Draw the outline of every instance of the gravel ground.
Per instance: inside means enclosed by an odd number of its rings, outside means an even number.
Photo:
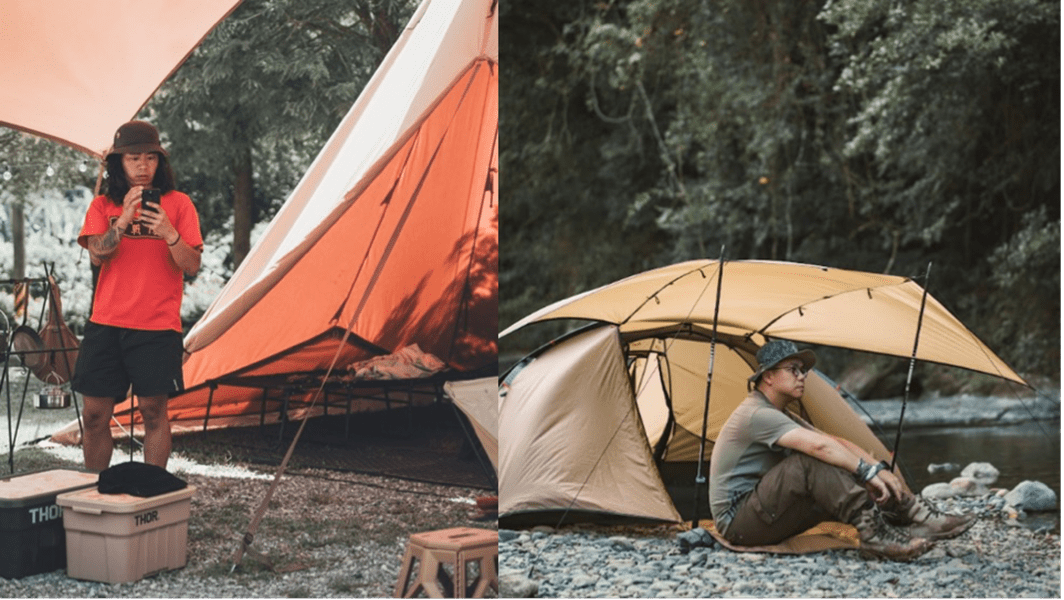
[[[188,565],[182,569],[162,573],[133,583],[113,584],[73,580],[62,570],[11,580],[0,579],[0,597],[25,597],[390,597],[395,587],[407,536],[418,531],[458,526],[495,529],[495,521],[475,521],[474,490],[323,471],[309,470],[286,476],[272,500],[252,547],[267,558],[269,562],[247,554],[237,571],[230,573],[235,552],[252,513],[265,496],[269,481],[195,475],[184,477],[197,488],[188,527]]]
[[[300,443],[258,529],[250,552],[232,572],[234,555],[256,509],[266,496],[276,468],[288,445],[279,446],[273,434],[255,435],[255,430],[203,437],[196,435],[176,437],[169,469],[196,487],[188,523],[187,564],[184,568],[154,575],[133,583],[109,584],[71,579],[64,569],[10,580],[0,578],[0,597],[60,598],[69,597],[390,597],[396,584],[407,539],[411,533],[454,527],[498,528],[494,513],[487,519],[475,506],[475,498],[496,493],[482,486],[450,485],[360,473],[342,468],[344,454],[365,454],[367,450],[352,442],[345,444]],[[437,471],[459,464],[456,480],[468,478],[462,469],[477,470],[476,461],[459,455],[463,440],[445,427],[438,437],[411,435],[397,441],[363,444],[393,453],[408,452],[420,461],[429,450],[445,457]],[[49,468],[80,468],[80,448],[43,448],[39,445],[17,447],[14,459],[17,473]],[[127,461],[126,442],[119,441],[113,462]],[[31,411],[22,431],[41,432]],[[61,422],[65,420],[49,414],[43,418]],[[337,468],[314,468],[336,464]],[[438,472],[440,480],[450,474]],[[240,436],[242,443],[230,442]]]
[[[940,504],[944,509],[976,512],[980,518],[973,528],[959,538],[939,542],[934,549],[909,564],[862,558],[856,550],[839,550],[803,555],[777,555],[732,552],[717,545],[682,552],[676,537],[685,527],[588,526],[538,527],[528,530],[500,530],[500,560],[504,580],[525,578],[538,586],[538,597],[904,597],[1061,597],[1061,542],[1058,527],[1027,528],[1006,516],[996,495],[982,497],[944,500]]]

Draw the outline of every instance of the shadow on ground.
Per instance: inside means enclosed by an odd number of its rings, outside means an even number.
[[[384,476],[415,481],[487,489],[495,489],[494,472],[468,422],[450,404],[440,403],[434,405],[360,414],[315,417],[308,421],[289,462],[287,469],[315,468]],[[207,463],[243,463],[273,468],[280,465],[299,427],[299,421],[285,424],[232,428],[180,435],[174,438],[173,450],[195,461]]]

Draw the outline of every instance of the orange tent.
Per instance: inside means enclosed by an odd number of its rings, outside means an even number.
[[[6,0],[0,4],[0,100],[0,124],[51,139],[102,159],[119,125],[133,118],[170,74],[178,68],[209,31],[235,9],[240,0],[185,0],[181,2],[146,2],[135,0],[106,0],[89,3],[75,2],[41,2],[37,0]],[[122,76],[111,75],[116,69]]]
[[[497,370],[497,288],[498,32],[493,0],[424,0],[369,83],[244,262],[186,338],[185,394],[170,400],[170,420],[175,430],[257,421],[274,384],[291,392],[291,375],[318,376],[335,363],[339,373],[348,365],[414,348],[447,368],[430,379],[436,387],[446,378],[466,378]],[[279,400],[281,411],[314,393],[316,385],[306,385],[306,394]],[[128,423],[129,402],[115,409],[119,422]],[[371,398],[355,409],[384,406]]]

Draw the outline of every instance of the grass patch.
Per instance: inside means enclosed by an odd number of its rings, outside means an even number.
[[[63,468],[64,469],[81,469],[84,465],[80,461],[76,462],[62,459],[42,449],[34,447],[25,447],[23,448],[16,448],[13,461],[15,473],[23,473],[42,470]],[[4,471],[10,472],[8,467],[10,456],[7,452],[0,456]]]

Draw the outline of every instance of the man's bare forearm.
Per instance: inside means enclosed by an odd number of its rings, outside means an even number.
[[[844,438],[837,436],[833,436],[836,440],[860,458],[868,461],[873,464],[879,462],[879,459],[863,448]]]
[[[122,236],[121,231],[116,223],[111,226],[107,232],[92,236],[89,241],[89,249],[92,255],[101,261],[111,257],[117,249]]]
[[[171,257],[174,262],[183,272],[186,276],[193,276],[197,274],[201,264],[201,249],[190,245],[178,236],[178,239],[172,244],[167,243],[171,252]]]

